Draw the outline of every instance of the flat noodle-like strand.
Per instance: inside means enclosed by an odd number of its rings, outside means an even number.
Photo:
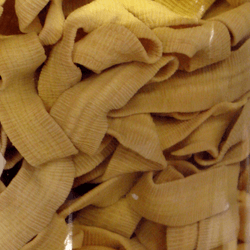
[[[151,65],[142,63],[134,62],[127,64],[122,64],[102,73],[102,74],[93,76],[79,83],[62,94],[58,99],[51,109],[50,114],[61,127],[77,148],[81,151],[90,155],[95,154],[99,147],[101,142],[107,131],[108,127],[107,114],[110,110],[122,107],[136,92],[141,87],[146,83],[168,62],[168,58],[162,58],[156,63]]]
[[[109,116],[116,117],[129,116],[127,115],[142,113],[161,113],[184,112],[194,112],[206,110],[221,102],[230,102],[235,101],[247,92],[249,91],[249,83],[250,75],[249,71],[250,61],[250,52],[249,48],[250,42],[250,38],[237,50],[232,52],[230,57],[223,61],[206,67],[206,70],[203,69],[199,69],[193,72],[182,72],[178,71],[173,77],[160,83],[151,84],[144,86],[122,109],[110,111]]]
[[[1,209],[0,215],[2,226],[0,229],[0,245],[1,249],[19,249],[46,227],[50,222],[54,214],[58,208],[65,200],[71,188],[74,176],[74,167],[71,159],[62,159],[56,161],[47,163],[37,168],[30,166],[25,160],[17,175],[10,184],[0,195],[0,211]],[[60,186],[60,192],[57,191],[58,186]],[[16,213],[18,210],[18,217]]]
[[[51,249],[56,250],[60,250],[64,248],[65,246],[65,241],[67,245],[67,239],[71,233],[71,227],[67,225],[64,218],[59,216],[55,213],[52,220],[49,225],[42,230],[34,239],[23,247],[22,246],[21,250],[34,250],[32,249],[40,250]],[[53,237],[50,236],[53,235]]]
[[[35,87],[34,76],[35,70],[42,64],[45,59],[44,51],[35,33],[31,33],[26,35],[11,36],[0,40],[1,52],[0,74],[2,78],[1,82],[0,99],[0,118],[3,128],[13,144],[31,165],[35,166],[57,159],[69,156],[78,153],[74,146],[67,137],[59,126],[55,122],[46,111],[42,102],[38,95]]]
[[[174,181],[159,184],[155,184],[152,178],[153,174],[152,172],[146,173],[143,176],[131,190],[127,196],[128,202],[135,211],[145,218],[164,225],[173,226],[182,226],[196,222],[224,211],[228,208],[228,204],[227,169],[226,167],[221,167],[215,169],[204,171],[200,173],[186,177],[186,178]],[[197,190],[194,194],[193,190]]]

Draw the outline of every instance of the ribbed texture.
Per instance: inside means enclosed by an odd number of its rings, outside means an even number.
[[[142,243],[141,245],[138,240],[133,238],[132,239],[128,239],[118,234],[110,232],[110,231],[95,227],[83,226],[79,227],[81,228],[84,234],[83,242],[83,246],[96,245],[114,248],[117,249],[122,248],[120,249],[131,250],[147,250],[143,247]],[[87,246],[86,249],[88,249]]]
[[[136,152],[142,156],[147,159],[163,165],[164,166],[166,165],[166,161],[161,150],[160,143],[152,117],[148,114],[142,114],[138,115],[135,115],[121,118],[111,119],[108,120],[108,129],[107,133],[117,138],[122,145]]]
[[[127,10],[144,23],[149,27],[152,29],[158,27],[170,26],[187,25],[192,25],[200,23],[198,19],[196,18],[192,18],[185,15],[185,16],[176,13],[163,5],[159,4],[157,1],[139,0],[119,0],[119,1]]]
[[[136,235],[138,239],[146,248],[146,249],[157,250],[161,249],[162,250],[166,250],[166,226],[158,224],[154,222],[148,220],[142,219],[135,232]]]
[[[200,171],[195,165],[187,161],[181,160],[177,161],[170,161],[170,163],[169,164],[173,166],[177,171],[185,177],[191,176],[191,175],[199,173]]]
[[[213,5],[210,7],[209,11],[207,11],[203,17],[203,20],[206,20],[215,16],[217,16],[234,8],[232,5],[230,5],[228,1],[224,0],[222,1],[215,1]]]
[[[91,171],[92,170],[102,162],[110,155],[114,152],[117,145],[117,143],[115,140],[111,140],[113,141],[103,142],[103,149],[98,153],[93,156],[80,152],[76,155],[73,158],[76,170],[76,174],[75,177],[78,177]]]
[[[1,82],[1,90],[5,90],[9,87],[14,87],[16,81],[21,80],[27,80],[32,79],[34,73],[37,68],[44,62],[46,58],[43,47],[42,47],[36,34],[35,33],[31,33],[26,35],[8,36],[0,36],[1,42],[1,60],[0,64]],[[25,81],[19,88],[27,88]],[[9,81],[16,77],[15,81]],[[31,91],[33,89],[31,85],[30,87]]]
[[[20,171],[7,188],[0,195],[0,211],[1,224],[2,226],[0,230],[0,245],[1,249],[19,249],[45,227],[49,224],[56,210],[65,200],[71,187],[74,175],[74,168],[71,160],[63,160],[47,163],[45,165],[38,168],[34,168],[24,161],[24,162]],[[59,185],[60,187],[60,193],[56,192]],[[18,211],[18,216],[13,210],[13,208]]]
[[[105,69],[118,64],[127,62],[138,61],[148,63],[154,63],[160,58],[162,51],[158,41],[153,33],[147,36],[142,31],[142,34],[137,36],[124,26],[113,24],[107,24],[96,29],[79,41],[75,43],[72,54],[74,63],[78,63],[95,72],[100,73]]]
[[[199,222],[199,234],[197,244],[197,249],[209,249],[214,248],[227,243],[236,239],[237,238],[240,226],[239,213],[239,207],[237,203],[237,184],[239,172],[239,164],[238,164],[228,166],[228,189],[229,197],[228,202],[229,200],[228,210],[205,220]]]
[[[160,3],[168,8],[174,12],[183,16],[188,16],[192,17],[201,18],[207,9],[213,4],[214,0],[204,1],[198,1],[198,2],[194,0],[187,1],[187,0],[176,1],[174,0],[169,1],[165,0],[155,0],[155,1]]]
[[[198,223],[194,223],[186,226],[180,227],[167,227],[166,235],[166,239],[167,249],[170,250],[177,250],[181,249],[190,250],[196,249],[198,233],[199,232]]]
[[[146,50],[149,49],[148,53],[155,57],[154,61],[160,58],[162,50],[161,43],[157,37],[144,23],[140,21],[131,14],[116,0],[110,1],[107,0],[103,1],[97,1],[78,9],[70,14],[65,23],[64,30],[63,40],[55,46],[45,67],[43,68],[38,87],[40,96],[49,110],[61,93],[79,81],[81,77],[79,70],[72,62],[72,55],[76,33],[78,28],[83,28],[84,32],[88,33],[103,25],[107,24],[113,20],[117,20],[116,24],[125,26],[127,28],[138,38],[145,42]],[[89,56],[84,58],[84,66],[94,62],[93,57],[99,56],[96,60],[101,57],[107,58],[105,56],[106,51],[100,50],[98,45],[98,50],[91,53],[91,57]],[[106,39],[109,44],[116,46],[117,43],[112,42],[112,36],[108,36],[105,34],[104,43]],[[107,60],[106,66],[102,66],[101,68],[105,68],[111,66]],[[123,60],[122,59],[118,61],[122,63],[127,61],[127,59]],[[92,18],[97,20],[95,22],[91,22]],[[112,8],[112,12],[107,10]],[[95,35],[89,35],[93,38]],[[143,53],[145,58],[145,49]],[[89,49],[87,53],[91,52]],[[100,41],[98,36],[98,41]]]
[[[231,52],[230,36],[227,28],[223,25],[218,22],[207,22],[202,25],[194,27],[190,27],[183,29],[177,29],[166,27],[158,28],[154,29],[155,34],[157,35],[162,42],[163,46],[163,53],[177,53],[182,55],[178,57],[180,61],[180,67],[188,71],[192,71],[223,60],[229,56]],[[182,56],[185,55],[186,57]]]
[[[64,204],[59,211],[60,215],[65,217],[69,214],[84,208],[90,205],[92,205],[100,207],[104,207],[112,205],[116,202],[129,191],[134,184],[138,177],[138,174],[128,174],[118,177],[114,178],[105,182],[104,182],[97,187],[90,191],[86,194],[81,197],[74,200],[74,202],[70,201],[64,203]]]
[[[239,100],[235,102],[223,102],[218,104],[214,106],[210,109],[206,111],[194,115],[194,117],[190,117],[190,119],[185,120],[173,119],[169,119],[169,117],[154,117],[154,121],[160,140],[162,149],[164,150],[173,146],[179,142],[184,140],[200,126],[210,118],[215,120],[218,115],[225,116],[224,114],[232,115],[238,111],[239,111],[242,106],[246,104],[250,93],[248,93]]]
[[[93,226],[105,229],[123,236],[127,238],[131,237],[135,229],[141,218],[141,216],[131,209],[127,202],[127,201],[124,197],[114,204],[105,208],[98,208],[93,206],[89,206],[77,213],[77,220],[80,224],[89,226]]]
[[[102,180],[100,181],[98,177],[102,178],[103,175],[107,169],[110,159],[110,157],[108,157],[97,166],[92,170],[91,171],[76,178],[75,177],[74,185],[72,186],[76,187],[82,184],[90,182],[93,183],[98,183],[102,182]]]
[[[55,44],[61,37],[63,32],[64,18],[63,12],[62,9],[62,4],[63,0],[51,0],[49,7],[48,14],[47,12],[45,23],[43,27],[43,28],[39,34],[39,37],[43,45],[48,45]]]
[[[241,153],[239,153],[237,158],[236,158],[234,163],[242,160],[246,158],[249,152],[247,145],[249,145],[249,134],[248,129],[250,125],[249,119],[247,118],[250,108],[250,103],[249,100],[242,110],[232,129],[228,131],[226,139],[221,143],[221,147],[219,155],[214,159],[208,160],[203,159],[202,155],[197,155],[196,160],[200,165],[210,165],[218,162],[223,159],[224,156],[227,152],[230,153],[230,148],[234,149],[238,144],[241,149]],[[244,133],[240,128],[245,128]],[[244,146],[244,143],[246,143],[246,146]]]
[[[161,170],[165,168],[167,164],[163,165],[149,160],[143,157],[137,153],[125,147],[121,144],[119,144],[114,153],[104,173],[101,177],[96,180],[103,181],[104,181],[114,177],[128,173],[140,172],[141,171],[143,172],[155,170]]]
[[[2,126],[13,144],[18,150],[27,160],[31,165],[36,166],[52,160],[69,156],[76,153],[77,151],[61,129],[48,114],[45,109],[41,100],[37,94],[33,75],[36,69],[45,59],[44,51],[36,35],[32,34],[16,36],[13,38],[6,38],[1,41],[1,51],[0,72],[2,79],[0,97],[0,118]],[[15,47],[20,48],[15,50],[14,56],[12,51]],[[13,57],[8,57],[11,52]]]
[[[249,37],[250,33],[249,27],[250,23],[249,10],[250,12],[250,3],[246,3],[238,7],[227,12],[225,12],[217,16],[212,18],[212,20],[214,20],[222,22],[227,27],[230,32],[231,36],[231,42],[232,46],[236,45],[241,41]]]
[[[218,157],[219,153],[219,145],[226,130],[229,125],[233,120],[235,113],[228,113],[230,114],[225,114],[217,116],[210,117],[204,122],[193,132],[184,140],[182,142],[180,148],[172,152],[173,155],[185,155],[194,154],[206,151],[214,158]]]
[[[143,176],[131,190],[127,196],[128,202],[134,210],[142,216],[152,221],[170,226],[181,226],[193,223],[209,217],[226,210],[228,205],[227,173],[227,168],[221,167],[187,177],[187,178],[160,184],[155,184],[152,179],[152,171],[143,175]],[[148,193],[144,193],[146,189]]]
[[[67,244],[66,240],[68,236],[71,232],[71,228],[69,224],[68,227],[64,219],[56,214],[55,213],[52,220],[49,225],[36,236],[36,238],[29,243],[20,249],[23,250],[35,250],[33,249],[42,250],[49,249],[60,250],[64,249],[65,245]],[[53,235],[53,237],[50,236]]]
[[[190,73],[182,72],[177,72],[174,76],[167,80],[160,83],[151,84],[144,87],[121,109],[110,112],[109,115],[113,117],[118,117],[141,113],[159,113],[182,112],[193,112],[206,110],[219,103],[225,101],[232,102],[239,98],[249,90],[250,74],[249,70],[250,64],[250,52],[249,48],[250,44],[250,40],[247,40],[239,49],[231,53],[231,56],[227,59],[221,62],[206,67],[206,70],[201,69]]]
[[[239,227],[239,222],[238,209],[237,204],[234,204],[229,210],[218,215],[214,216],[199,223],[199,234],[197,246],[197,250],[202,249],[211,249],[225,244],[233,240],[237,239]]]
[[[181,179],[185,178],[184,177],[181,173],[176,170],[172,165],[168,165],[168,167],[167,168],[163,170],[158,172],[154,177],[154,182],[157,184],[165,183],[166,182],[173,181]]]
[[[7,250],[59,250],[63,249],[130,250],[230,250],[243,249],[249,248],[249,225],[250,199],[249,192],[250,112],[250,2],[245,0],[200,1],[192,0],[42,0],[0,0],[0,144],[0,151],[7,160],[0,184],[0,249]]]
[[[38,32],[40,31],[42,27],[38,18],[38,14],[46,5],[49,1],[49,0],[34,1],[30,0],[27,0],[23,1],[16,1],[15,3],[15,7],[18,18],[19,23],[19,27],[22,32]]]
[[[62,34],[63,30],[64,17],[62,9],[62,0],[40,0],[36,1],[28,0],[22,1],[24,0],[17,0],[15,3],[15,7],[18,18],[20,30],[25,33],[34,32],[40,33],[39,37],[44,45],[55,44],[60,38]],[[50,2],[48,13],[47,12],[45,23],[43,28],[39,20],[38,15],[49,2]]]
[[[98,75],[88,78],[66,91],[61,95],[53,106],[50,112],[51,115],[62,128],[77,148],[83,152],[92,155],[96,152],[108,128],[107,114],[110,110],[119,108],[123,106],[138,90],[141,87],[151,79],[157,72],[167,62],[166,58],[162,58],[157,63],[150,65],[136,62],[129,64],[124,64],[113,68]]]
[[[166,56],[162,55],[167,59],[165,66],[164,66],[158,70],[158,71],[155,75],[147,84],[155,82],[160,82],[166,80],[172,76],[178,69],[179,67],[179,63],[178,59],[174,56],[164,55]]]

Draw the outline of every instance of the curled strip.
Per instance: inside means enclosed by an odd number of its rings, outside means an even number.
[[[63,30],[64,17],[62,9],[62,0],[37,0],[39,1],[28,0],[24,1],[20,0],[16,0],[15,5],[16,13],[18,17],[19,25],[20,30],[25,33],[35,32],[39,33],[39,37],[41,41],[44,45],[55,44],[60,38],[62,34]],[[38,15],[45,7],[49,3],[49,9],[46,18],[45,23],[43,28],[41,24]]]
[[[199,232],[199,230],[198,223],[193,223],[195,224],[192,224],[180,227],[167,227],[166,230],[166,241],[167,249],[170,250],[175,250],[182,249],[191,250],[196,249],[197,244],[197,240]]]
[[[33,166],[37,166],[55,159],[66,157],[77,153],[76,149],[62,130],[50,116],[46,111],[42,102],[37,93],[34,78],[35,70],[42,64],[45,59],[44,51],[35,33],[29,33],[31,34],[6,37],[0,40],[1,51],[0,74],[2,78],[0,81],[0,119],[3,127],[6,133],[14,145],[25,159]]]
[[[74,202],[70,201],[63,204],[63,205],[59,210],[60,215],[66,218],[69,214],[84,208],[90,205],[93,205],[99,207],[104,207],[112,205],[116,202],[129,191],[139,177],[139,173],[134,173],[130,174],[127,174],[113,178],[99,185],[95,188],[86,194],[81,197],[74,200]],[[99,196],[101,192],[102,196]]]
[[[83,152],[92,155],[96,153],[102,140],[106,133],[108,128],[108,124],[107,115],[110,110],[123,107],[134,94],[144,85],[168,62],[168,58],[161,58],[156,64],[147,64],[135,62],[128,64],[123,64],[104,72],[100,75],[96,75],[86,79],[63,93],[58,99],[51,109],[50,114],[60,126],[78,149]]]
[[[164,169],[166,167],[166,163],[163,165],[147,159],[143,157],[139,154],[130,149],[125,147],[121,144],[120,143],[117,147],[108,164],[103,175],[96,179],[95,182],[100,182],[105,181],[120,175],[137,172],[156,171]]]
[[[21,250],[44,250],[48,249],[59,250],[63,249],[65,246],[65,240],[67,243],[67,238],[71,232],[69,232],[71,228],[67,225],[64,218],[59,216],[55,213],[51,221],[48,225],[48,226],[43,229],[34,239],[23,247],[22,246]],[[53,237],[50,236],[53,235]]]
[[[141,114],[137,115],[119,118],[109,119],[108,121],[109,125],[107,133],[113,136],[118,139],[121,144],[130,149],[136,152],[145,158],[155,162],[164,166],[166,166],[166,161],[161,150],[160,143],[152,117],[148,114]]]
[[[232,9],[217,16],[211,18],[211,20],[214,20],[219,21],[225,25],[228,29],[231,35],[231,45],[233,46],[237,45],[237,44],[250,36],[250,29],[249,31],[250,19],[249,15],[250,7],[250,2],[243,4],[236,8]]]
[[[250,108],[250,102],[248,101],[246,105],[243,107],[242,111],[239,116],[231,130],[228,131],[227,136],[225,140],[221,142],[220,146],[220,150],[219,154],[216,158],[212,159],[204,159],[204,154],[202,153],[198,154],[195,156],[195,160],[201,165],[205,166],[214,164],[219,162],[223,159],[225,164],[226,156],[225,157],[226,153],[231,153],[231,158],[236,157],[233,162],[238,162],[245,159],[249,153],[249,129],[250,123],[248,117],[249,112]],[[237,150],[238,156],[236,153],[232,154],[230,150]]]
[[[235,112],[224,114],[223,115],[215,116],[210,117],[204,122],[193,132],[183,141],[176,146],[175,150],[172,151],[171,154],[180,156],[199,153],[200,152],[206,152],[211,155],[212,158],[217,158],[219,154],[219,146],[222,141],[222,138],[226,131],[230,123],[232,123],[235,116]]]
[[[249,69],[250,65],[250,52],[249,48],[250,44],[250,38],[237,50],[232,52],[229,58],[217,63],[207,66],[206,69],[199,69],[193,72],[177,72],[169,79],[159,83],[151,84],[144,86],[122,109],[110,111],[109,116],[116,117],[127,116],[132,114],[145,113],[161,113],[184,112],[193,112],[206,110],[217,104],[225,101],[230,102],[237,100],[250,89],[249,83],[250,75]]]
[[[125,27],[121,25],[111,23],[103,25],[97,28],[93,31],[85,36],[80,40],[75,43],[72,53],[72,58],[74,63],[77,63],[95,72],[96,73],[100,73],[104,70],[112,66],[128,62],[136,61],[148,63],[154,63],[158,60],[161,53],[161,47],[154,44],[153,37],[150,41],[150,38],[146,38],[143,35],[135,34]]]
[[[62,4],[63,0],[51,0],[48,12],[46,16],[45,22],[44,26],[39,34],[39,37],[43,45],[50,45],[54,44],[61,38],[63,31],[63,27],[65,19],[64,16],[62,9]]]
[[[166,250],[166,226],[159,224],[143,219],[142,219],[140,223],[135,232],[136,235],[138,239],[146,248],[147,249],[157,250],[158,249]]]
[[[0,36],[0,99],[1,151],[7,159],[7,169],[24,156],[23,165],[7,187],[0,180],[0,220],[4,226],[0,228],[0,249],[61,249],[72,237],[74,249],[125,249],[129,250],[188,249],[236,249],[237,235],[242,242],[249,242],[246,216],[250,208],[241,195],[239,199],[239,209],[235,201],[240,164],[249,155],[249,118],[250,60],[249,3],[242,4],[245,0],[229,0],[234,5],[243,4],[235,9],[222,1],[208,1],[204,4],[195,0],[158,0],[166,6],[150,0],[74,0],[64,2],[72,7],[68,12],[64,9],[67,19],[64,23],[62,0],[17,1],[16,7],[21,25],[30,34],[18,36]],[[245,190],[247,172],[242,170],[238,187]],[[63,33],[63,37],[55,46],[45,47],[48,60],[43,64],[46,59],[42,45],[56,43]],[[6,34],[19,33],[12,24]],[[84,75],[86,68],[93,70],[89,77]],[[9,0],[4,7],[8,11],[13,2]],[[45,15],[43,28],[38,19]],[[88,185],[96,188],[78,191]],[[4,18],[3,27],[11,19]],[[72,224],[72,212],[77,217]],[[206,10],[206,19],[200,20]],[[0,0],[0,8],[4,1]],[[190,238],[186,237],[188,231]]]
[[[100,27],[111,23],[124,26],[126,28],[119,28],[128,35],[129,41],[132,37],[132,42],[138,43],[132,35],[131,37],[131,32],[139,39],[141,39],[141,44],[144,45],[145,49],[140,48],[139,58],[150,59],[152,63],[160,59],[162,51],[162,44],[154,33],[146,25],[136,18],[121,5],[118,0],[111,1],[107,0],[101,1],[99,0],[77,9],[69,15],[65,23],[64,28],[63,39],[54,48],[47,63],[41,73],[38,86],[39,94],[43,100],[47,108],[50,109],[58,97],[66,90],[80,81],[82,75],[79,69],[72,61],[72,52],[73,52],[76,34],[78,29],[82,28],[85,33],[89,33]],[[95,64],[100,60],[100,57],[103,53],[107,55],[104,51],[99,50],[98,45],[98,51],[89,51],[88,53],[92,52],[91,56],[86,57],[78,56],[77,58],[82,65]],[[123,53],[119,53],[119,61],[120,63],[128,61],[127,57],[131,52],[132,47],[130,46],[129,50],[124,53],[123,49],[118,49]],[[95,69],[97,72],[105,68],[110,66],[110,56],[103,62]],[[109,37],[104,33],[105,40],[115,47],[117,45],[112,41],[113,37]],[[81,46],[81,43],[84,43],[85,36],[81,42],[80,40],[77,46]],[[94,37],[95,33],[89,37],[92,39],[99,39]],[[76,48],[76,50],[84,50],[84,48]],[[116,39],[119,39],[119,35],[115,35]],[[149,51],[150,56],[145,56]],[[125,31],[127,27],[130,32]],[[112,12],[108,10],[112,8]],[[103,45],[99,46],[103,49]],[[98,40],[98,43],[103,40]]]
[[[93,206],[89,206],[86,208],[81,210],[77,215],[76,221],[83,225],[96,227],[105,229],[123,236],[127,238],[131,237],[137,225],[141,219],[141,216],[131,209],[127,202],[126,198],[121,198],[119,201],[112,205],[105,208],[98,208]]]
[[[214,106],[210,109],[203,112],[197,113],[192,117],[191,115],[189,120],[169,119],[168,117],[164,117],[154,116],[154,121],[161,144],[162,149],[165,150],[184,140],[186,138],[199,127],[202,123],[206,122],[209,117],[215,117],[219,115],[228,114],[232,114],[236,113],[247,103],[250,93],[248,92],[238,100],[234,102],[222,102]]]
[[[95,154],[94,156],[91,156],[85,153],[80,152],[76,155],[73,158],[76,170],[76,174],[75,177],[78,177],[89,172],[99,165],[102,162],[110,155],[114,152],[117,145],[118,144],[116,140],[111,140],[111,141],[104,143],[106,144],[100,152]]]
[[[197,250],[206,249],[212,249],[220,246],[232,241],[236,240],[238,236],[239,226],[239,219],[238,204],[233,204],[228,211],[199,222],[199,234],[197,242]]]
[[[74,187],[77,187],[82,184],[90,182],[91,183],[96,183],[98,184],[102,182],[104,173],[105,173],[110,161],[111,156],[110,158],[110,156],[104,160],[97,166],[94,169],[87,173],[82,175],[75,179],[74,183]],[[101,181],[100,179],[101,177]]]
[[[120,235],[97,227],[92,227],[82,225],[78,227],[83,231],[84,236],[83,238],[83,242],[82,246],[86,246],[85,247],[79,249],[84,249],[88,250],[92,246],[100,246],[104,247],[104,248],[100,248],[100,250],[105,250],[105,246],[106,247],[110,247],[116,249],[123,248],[121,249],[128,250],[145,250],[145,248],[136,238],[128,239]],[[98,247],[97,248],[94,249],[98,249]]]
[[[134,0],[119,0],[119,1],[127,10],[152,29],[159,27],[189,25],[196,25],[201,23],[203,22],[194,17],[190,17],[185,14],[185,16],[181,15],[181,14],[174,11],[165,6],[160,4],[156,1]],[[178,2],[174,0],[176,4]]]
[[[63,159],[41,165],[38,169],[31,166],[25,161],[17,175],[10,184],[0,195],[0,217],[2,225],[3,225],[0,230],[0,245],[1,249],[6,249],[5,245],[10,249],[19,249],[47,226],[51,220],[58,207],[63,203],[71,188],[74,176],[74,168],[72,159]],[[12,211],[18,209],[18,216]],[[60,191],[58,194],[57,189],[60,185]],[[13,223],[15,226],[13,229]]]
[[[160,3],[165,6],[169,9],[185,17],[188,16],[195,18],[201,18],[209,7],[213,4],[214,0],[210,0],[205,2],[198,2],[194,0],[186,1],[188,0],[183,0],[179,1],[173,0],[169,1],[165,0],[155,0],[155,1]]]
[[[133,209],[142,216],[148,219],[158,223],[170,226],[181,226],[193,223],[219,213],[228,209],[228,205],[227,168],[225,167],[218,168],[199,173],[179,180],[159,184],[155,184],[153,180],[153,172],[145,173],[142,177],[131,190],[127,196],[128,202]],[[192,191],[196,189],[196,193]]]
[[[22,32],[27,32],[27,33],[31,32],[35,32],[39,33],[42,28],[38,16],[39,12],[48,4],[49,0],[37,1],[29,0],[23,1],[17,0],[15,6],[16,11],[19,21],[19,27]]]
[[[180,64],[180,68],[190,72],[195,70],[212,64],[223,60],[229,57],[231,53],[230,35],[227,28],[219,22],[211,21],[195,27],[190,27],[183,29],[178,29],[167,27],[154,28],[154,32],[159,38],[162,42],[163,46],[163,53],[177,53]],[[202,36],[198,35],[202,33]]]

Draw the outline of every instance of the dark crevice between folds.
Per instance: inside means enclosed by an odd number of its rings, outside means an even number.
[[[94,72],[80,64],[74,64],[81,70],[82,76],[81,81],[85,79],[90,77],[91,76],[95,74]]]
[[[72,213],[68,215],[65,219],[65,222],[68,224],[72,223],[77,216],[77,212],[73,213]]]
[[[12,160],[14,156],[15,157],[18,153],[19,154],[18,150],[12,145],[8,146],[5,152],[4,157],[7,162]],[[21,154],[20,156],[22,157]]]
[[[18,19],[15,10],[15,0],[9,0],[4,2],[3,9],[4,9],[2,14],[0,18],[0,34],[3,35],[9,35],[22,34],[22,33],[19,29],[18,23]]]
[[[13,168],[6,170],[4,170],[1,176],[1,180],[4,184],[7,187],[15,176],[16,176],[20,169],[22,165],[22,160],[20,161],[16,164],[15,165]]]
[[[249,35],[243,39],[236,44],[235,46],[231,47],[231,51],[236,51],[240,49],[249,38],[250,40],[250,35]],[[232,40],[232,36],[231,34],[231,38]]]
[[[65,18],[67,18],[70,14],[71,13],[77,9],[94,1],[92,0],[64,0],[63,3],[62,7]]]
[[[87,193],[99,185],[97,184],[89,183],[85,183],[77,187],[72,189],[67,198],[67,200],[72,200],[80,197]]]
[[[72,189],[68,196],[66,200],[73,200],[82,196],[92,190],[96,187],[98,186],[98,184],[86,183]],[[75,212],[68,215],[65,220],[67,224],[72,223],[77,216],[77,212]]]
[[[221,150],[223,146],[226,142],[226,141],[230,134],[233,128],[237,122],[240,116],[243,109],[243,107],[238,111],[237,111],[233,118],[232,118],[230,123],[226,129],[221,139],[219,147],[219,150]]]
[[[42,26],[43,27],[45,23],[46,17],[48,13],[48,11],[50,7],[50,2],[48,2],[46,6],[40,11],[38,15],[40,22]]]
[[[76,33],[75,39],[75,43],[84,38],[88,33],[84,32],[83,28],[79,28]]]

